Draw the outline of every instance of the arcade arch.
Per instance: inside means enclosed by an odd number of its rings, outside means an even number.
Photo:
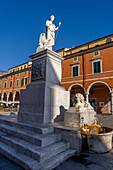
[[[69,92],[70,90],[70,106],[72,107],[73,106],[72,99],[76,93],[80,93],[83,94],[84,98],[85,96],[85,91],[82,85],[80,84],[74,84],[70,86],[68,90]]]
[[[111,90],[108,84],[104,82],[100,81],[98,81],[93,83],[88,87],[87,92],[89,94],[88,98],[89,96],[89,101],[90,103],[93,107],[97,113],[110,113],[111,111]]]
[[[7,96],[6,92],[4,92],[3,97],[3,101],[7,101]]]
[[[9,94],[8,101],[13,101],[13,93],[11,91]]]
[[[14,97],[14,101],[20,101],[20,93],[17,91],[16,90]]]

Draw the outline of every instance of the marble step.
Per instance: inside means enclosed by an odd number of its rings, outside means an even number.
[[[4,143],[0,142],[0,153],[6,157],[7,158],[14,162],[23,168],[26,168],[30,170],[30,169],[33,170],[40,170],[40,163],[39,163],[33,159],[28,157],[28,156],[25,155],[6,145]]]
[[[0,119],[0,123],[3,123],[7,125],[16,127],[24,130],[28,130],[34,132],[36,132],[43,135],[53,133],[54,131],[54,127],[48,126],[50,125],[46,125],[36,124],[32,125],[24,123],[21,123],[17,121],[13,121],[13,118],[12,121],[10,119],[9,121],[5,119],[1,118]]]
[[[59,154],[58,154],[47,160],[42,163],[40,163],[33,159],[12,148],[7,145],[3,144],[5,143],[0,142],[0,153],[20,166],[25,169],[26,167],[29,170],[51,170],[53,169],[66,160],[72,156],[76,154],[76,151],[71,149],[67,149],[66,151],[62,152]]]
[[[67,150],[59,154],[54,157],[49,159],[50,160],[46,160],[42,165],[42,169],[40,170],[52,170],[65,161],[68,160],[68,159],[76,154],[76,150],[72,149],[67,149]]]
[[[57,134],[53,133],[44,135],[41,135],[37,133],[29,131],[14,127],[12,127],[8,125],[0,123],[0,131],[1,131],[12,136],[15,136],[16,137],[32,143],[37,145],[41,147],[45,147],[60,140],[61,140],[61,134]]]
[[[69,143],[66,143],[62,141],[52,144],[42,149],[43,148],[39,147],[38,146],[33,144],[17,138],[9,135],[2,132],[0,132],[0,141],[9,146],[12,147],[20,152],[21,152],[26,155],[38,161],[39,162],[45,161],[45,160],[50,158],[51,157],[59,153],[64,151],[69,148]]]

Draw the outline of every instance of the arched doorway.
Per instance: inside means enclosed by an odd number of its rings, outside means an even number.
[[[7,101],[7,94],[5,92],[3,95],[3,101]]]
[[[111,93],[110,95],[111,90],[109,86],[104,82],[96,82],[92,83],[88,88],[88,91],[87,91],[89,95],[89,101],[91,105],[92,105],[94,109],[97,113],[101,113],[105,114],[106,113],[110,113],[111,111]]]
[[[83,94],[84,98],[85,96],[84,89],[82,85],[78,84],[73,84],[75,85],[70,86],[68,90],[69,92],[70,90],[70,107],[74,106],[73,105],[72,100],[75,94],[79,93]]]
[[[17,90],[15,93],[15,100],[14,98],[15,102],[15,106],[18,110],[19,106],[20,96],[20,94]]]
[[[8,101],[13,101],[13,93],[11,92],[10,91]]]
[[[16,91],[15,97],[15,101],[20,101],[20,95],[18,91]]]

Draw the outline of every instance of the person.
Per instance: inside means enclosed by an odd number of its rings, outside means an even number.
[[[53,22],[55,17],[52,15],[50,18],[50,20],[47,20],[46,23],[46,36],[45,33],[41,33],[39,38],[39,42],[38,47],[36,50],[36,52],[37,52],[44,47],[47,48],[49,48],[51,51],[53,46],[54,46],[55,42],[55,31],[58,30],[61,24],[61,22],[59,22],[59,26],[57,27],[51,22]]]
[[[54,46],[55,42],[55,31],[58,30],[59,27],[60,27],[61,23],[60,21],[59,24],[58,28],[57,26],[56,28],[55,25],[51,22],[53,22],[55,17],[52,15],[50,18],[50,22],[48,19],[46,22],[46,41],[45,46],[49,48],[52,48],[50,47]]]

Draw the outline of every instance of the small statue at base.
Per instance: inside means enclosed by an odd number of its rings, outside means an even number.
[[[41,33],[40,37],[39,38],[39,43],[38,47],[36,51],[37,53],[41,48],[45,47],[50,49],[51,51],[53,46],[54,46],[55,42],[55,31],[58,30],[61,24],[61,22],[59,22],[59,26],[58,27],[54,27],[56,26],[51,22],[53,22],[55,17],[52,15],[50,18],[50,22],[48,19],[46,22],[46,36],[45,33]]]
[[[75,107],[76,108],[85,108],[83,107],[87,108],[85,107],[92,109],[94,108],[90,105],[90,103],[86,101],[85,101],[84,97],[81,93],[77,93],[73,98],[73,104]]]

